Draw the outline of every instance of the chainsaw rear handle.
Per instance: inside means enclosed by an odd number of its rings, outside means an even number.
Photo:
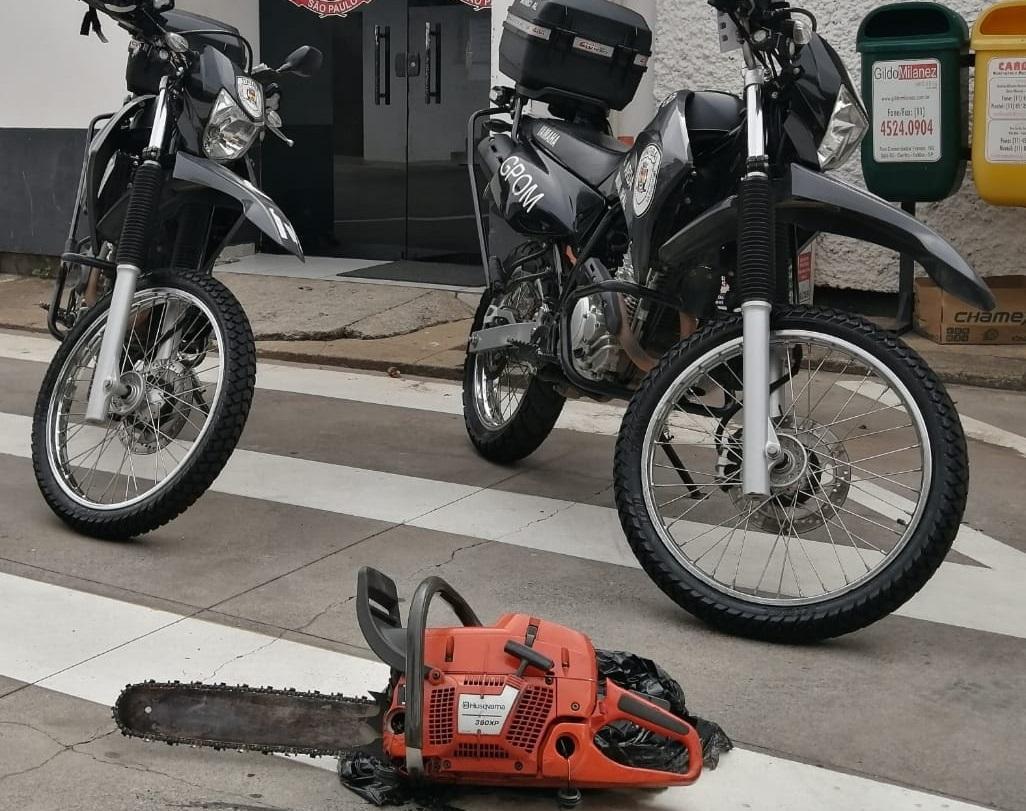
[[[607,681],[606,690],[604,724],[609,724],[621,720],[628,721],[644,728],[657,735],[677,741],[686,747],[688,755],[688,769],[679,779],[681,784],[690,784],[699,778],[703,764],[703,752],[701,740],[695,727],[691,724],[654,703],[645,696],[624,689],[614,683]],[[666,772],[655,772],[661,774],[665,776]]]
[[[438,577],[428,577],[419,585],[411,601],[406,632],[406,694],[405,733],[407,771],[412,777],[423,773],[423,714],[424,682],[427,672],[424,661],[425,635],[430,604],[434,596],[441,596],[450,606],[464,626],[479,627],[483,624],[469,605],[459,593],[443,579]]]
[[[359,626],[372,651],[394,671],[405,672],[406,666],[405,631],[402,626],[396,583],[384,573],[370,567],[362,567],[358,573],[356,610]]]

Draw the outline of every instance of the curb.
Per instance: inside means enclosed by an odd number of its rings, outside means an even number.
[[[364,357],[326,356],[299,351],[261,349],[258,345],[257,355],[263,359],[363,370],[387,372],[397,370],[402,374],[458,381],[463,377],[463,366],[451,366],[420,361],[410,362],[381,359],[369,359]],[[944,383],[950,385],[961,385],[1000,390],[1026,392],[1026,366],[1017,360],[1009,358],[990,364],[991,370],[982,370],[966,367],[964,358],[952,359],[948,356],[933,357],[917,348],[916,350]]]
[[[45,326],[41,327],[31,326],[27,326],[23,324],[13,324],[0,321],[0,329],[15,332],[26,332],[34,334],[50,335],[48,328]]]
[[[961,385],[999,390],[1026,392],[1026,366],[1016,359],[1004,358],[989,363],[990,369],[972,368],[966,365],[965,358],[961,356],[953,358],[942,351],[936,357],[916,346],[915,350],[946,385]],[[261,349],[258,345],[257,353],[260,358],[283,361],[362,370],[388,372],[394,369],[405,375],[414,375],[455,381],[462,380],[463,372],[462,366],[435,364],[423,361],[407,362],[398,360],[370,359],[364,357],[330,356],[319,355],[301,351],[271,350]]]
[[[948,352],[942,347],[917,345],[914,349],[934,371],[945,384],[970,386],[1000,390],[1026,392],[1026,364],[1016,358],[1000,357],[976,358],[977,363],[970,365],[967,355]],[[316,354],[304,351],[262,348],[257,344],[257,356],[263,359],[382,372],[397,370],[402,374],[458,381],[462,379],[463,373],[462,365],[456,366],[419,361],[407,362],[401,360]],[[0,329],[44,335],[50,334],[46,328],[0,322]]]
[[[397,371],[402,375],[411,375],[457,381],[463,379],[463,368],[422,362],[408,362],[338,356],[330,356],[318,355],[300,351],[274,350],[262,349],[258,346],[257,355],[259,359],[292,362],[359,370],[388,372]]]

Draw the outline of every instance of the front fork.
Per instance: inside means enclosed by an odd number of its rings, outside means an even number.
[[[771,351],[771,319],[776,266],[774,260],[775,236],[774,213],[767,152],[763,108],[763,88],[765,73],[746,44],[744,51],[747,68],[745,75],[748,157],[746,174],[741,183],[738,244],[738,269],[743,329],[743,382],[742,485],[745,495],[764,498],[770,496],[770,470],[780,457],[781,450],[771,417],[782,412],[780,385],[771,394],[771,383],[780,379],[779,370],[783,365],[778,353]]]
[[[93,375],[85,416],[86,423],[101,424],[106,421],[111,399],[128,394],[128,387],[122,380],[121,358],[130,324],[132,306],[139,278],[149,250],[149,244],[164,182],[164,170],[160,162],[164,155],[169,118],[169,99],[168,80],[166,76],[162,81],[155,105],[154,118],[149,144],[143,154],[143,161],[136,169],[118,248],[115,280],[105,328]]]

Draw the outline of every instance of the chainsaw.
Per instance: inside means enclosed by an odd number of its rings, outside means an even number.
[[[364,568],[358,574],[357,609],[359,625],[372,651],[393,670],[387,690],[370,699],[243,686],[149,682],[127,686],[114,705],[114,718],[124,734],[167,743],[239,750],[347,758],[361,751],[378,753],[381,763],[412,784],[438,783],[556,789],[563,806],[579,803],[580,789],[649,788],[689,785],[699,777],[703,764],[703,746],[696,724],[716,727],[723,752],[731,746],[718,727],[687,715],[679,686],[648,660],[630,657],[634,671],[640,661],[646,678],[659,671],[662,686],[643,692],[630,689],[630,678],[621,678],[622,685],[601,673],[600,663],[631,655],[597,653],[587,635],[526,614],[504,614],[494,625],[484,626],[467,603],[445,580],[433,576],[420,583],[411,602],[406,628],[402,627],[396,583],[376,569]],[[463,627],[426,627],[430,604],[437,595],[450,605]],[[641,766],[631,762],[631,748],[641,746],[648,752]],[[650,757],[654,745],[661,757]]]

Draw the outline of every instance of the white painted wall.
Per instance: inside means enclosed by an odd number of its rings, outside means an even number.
[[[236,26],[253,46],[256,60],[260,62],[260,0],[177,0],[176,5],[177,9],[204,15]]]
[[[650,123],[656,113],[655,71],[650,67],[642,79],[635,97],[623,111],[615,112],[612,118],[614,133],[618,136],[635,136]],[[658,29],[658,7],[657,0],[617,0],[618,3],[640,13],[654,32]]]
[[[0,128],[84,129],[95,115],[120,107],[126,94],[125,81],[128,35],[106,16],[101,16],[104,32],[110,42],[106,45],[94,37],[79,36],[80,23],[87,7],[76,0],[33,0],[29,1],[1,0],[0,5],[0,74],[5,78],[0,110]],[[179,0],[177,7],[235,24],[259,49],[259,3],[255,0]]]
[[[110,43],[105,45],[94,37],[80,37],[79,30],[86,5],[70,0],[34,0],[30,2],[3,1],[0,10],[0,73],[4,78],[3,101],[0,105],[0,128],[61,128],[84,129],[95,115],[120,107],[125,95],[125,72],[128,36],[111,22],[103,26]]]
[[[503,23],[514,0],[492,0],[491,22],[492,30],[491,46],[492,50],[492,57],[491,86],[506,85],[513,85],[512,79],[499,71],[499,46],[503,30]]]
[[[739,57],[720,55],[714,32],[714,11],[703,3],[676,0],[658,0],[659,16],[655,49],[655,78],[657,98],[679,88],[709,88],[740,92]],[[960,193],[944,202],[920,205],[920,217],[953,243],[982,276],[1023,273],[1022,235],[1026,229],[1026,210],[999,208],[983,203],[976,194],[969,174]],[[817,283],[844,288],[893,291],[897,289],[897,257],[892,253],[847,240],[827,238],[817,256]],[[865,14],[880,3],[869,0],[811,0],[803,4],[819,17],[820,31],[837,49],[851,70],[857,87],[861,87],[859,55],[855,51],[856,31]],[[964,16],[970,26],[985,4],[976,0],[947,0],[946,4]],[[862,186],[861,167],[857,155],[840,174]]]

